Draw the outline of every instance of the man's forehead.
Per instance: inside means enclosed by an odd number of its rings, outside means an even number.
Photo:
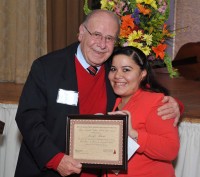
[[[97,21],[97,20],[101,21],[102,19],[102,21],[107,20],[115,22],[116,21],[113,15],[110,14],[105,12],[97,12],[91,16],[89,20],[90,21]]]
[[[99,17],[95,16],[95,17],[90,19],[87,24],[88,26],[102,28],[107,29],[105,28],[111,29],[113,27],[115,30],[117,25],[118,27],[117,23],[113,18],[109,17],[102,16],[100,15]]]

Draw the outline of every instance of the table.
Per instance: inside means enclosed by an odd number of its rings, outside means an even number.
[[[2,135],[0,135],[0,177],[13,177],[14,175],[15,170],[19,151],[22,137],[18,129],[15,121],[15,117],[18,105],[18,101],[23,87],[23,84],[6,83],[0,83],[0,120],[6,123],[5,124],[4,130]]]
[[[13,177],[17,161],[19,151],[21,142],[21,135],[18,129],[15,121],[15,117],[17,109],[17,105],[15,104],[0,104],[0,120],[6,123],[5,124],[4,130],[2,135],[0,135],[0,177]]]
[[[200,175],[200,120],[198,123],[182,121],[179,126],[180,142],[180,148],[177,159],[176,160],[174,163],[175,170],[176,174],[176,177],[199,177]]]

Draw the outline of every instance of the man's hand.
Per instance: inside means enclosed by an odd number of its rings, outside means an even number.
[[[80,173],[82,168],[82,164],[81,164],[75,160],[71,157],[67,155],[64,155],[64,156],[61,161],[57,168],[57,170],[61,176],[67,176],[75,173],[78,174]]]
[[[164,104],[164,105],[158,108],[158,115],[162,117],[163,121],[164,120],[172,118],[175,118],[174,122],[174,126],[176,126],[179,121],[180,117],[180,111],[179,106],[175,99],[173,97],[169,96],[165,96],[162,101]]]

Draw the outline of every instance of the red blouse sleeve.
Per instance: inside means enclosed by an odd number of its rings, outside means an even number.
[[[179,147],[179,141],[178,128],[173,126],[174,119],[162,120],[157,114],[156,107],[154,110],[153,108],[146,122],[146,130],[137,130],[138,132],[138,142],[140,146],[138,150],[138,152],[144,153],[151,158],[161,160],[170,160],[170,161],[175,159],[178,153]]]

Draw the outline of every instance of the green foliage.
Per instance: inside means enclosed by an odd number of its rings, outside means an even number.
[[[88,6],[88,0],[85,0],[84,7],[83,6],[84,12],[87,16],[91,11]]]

